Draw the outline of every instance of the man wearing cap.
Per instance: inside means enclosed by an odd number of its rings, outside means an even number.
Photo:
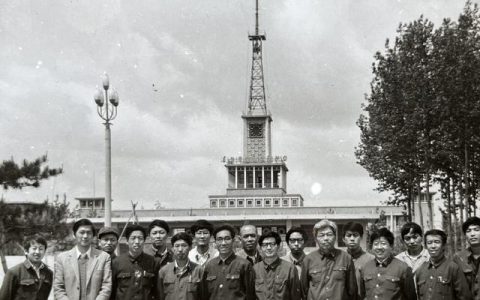
[[[253,265],[261,261],[262,261],[262,257],[257,249],[258,236],[256,227],[252,225],[243,225],[240,230],[240,236],[242,243],[242,248],[235,254],[247,260]]]
[[[152,221],[149,225],[148,230],[148,234],[150,238],[151,244],[144,248],[145,253],[152,256],[159,262],[160,268],[168,263],[173,261],[173,255],[172,251],[167,248],[167,242],[168,234],[170,229],[168,224],[165,221],[156,219]]]
[[[196,243],[196,247],[190,250],[188,256],[189,260],[199,265],[204,265],[206,262],[215,257],[218,256],[218,251],[214,247],[210,247],[211,234],[213,233],[213,225],[209,222],[205,220],[197,220],[191,227],[191,233],[194,235]]]
[[[345,252],[334,247],[336,239],[337,227],[334,222],[327,220],[323,220],[315,224],[313,232],[319,248],[306,256],[303,262],[301,280],[304,299],[311,300],[324,300],[328,299],[343,300],[355,300],[358,298],[357,287],[354,263],[351,256]]]
[[[98,234],[98,240],[100,250],[102,250],[110,255],[112,261],[116,256],[115,251],[117,247],[118,243],[119,235],[118,231],[114,228],[108,227],[105,227],[101,228]]]
[[[201,266],[189,260],[188,255],[192,245],[192,237],[183,231],[174,235],[171,239],[172,248],[174,255],[174,262],[167,265],[159,271],[157,284],[158,296],[160,300],[201,300],[201,292],[202,268]]]

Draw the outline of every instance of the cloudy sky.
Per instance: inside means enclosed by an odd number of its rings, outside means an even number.
[[[112,192],[114,209],[128,208],[131,199],[148,210],[157,200],[167,207],[208,207],[208,194],[225,193],[227,178],[221,157],[242,155],[242,112],[247,102],[251,53],[251,45],[247,37],[254,29],[254,0],[37,1],[5,0],[0,4],[0,159],[33,159],[48,152],[50,166],[63,166],[65,174],[45,182],[38,190],[2,191],[7,200],[39,201],[65,192],[72,205],[74,197],[104,196],[104,127],[96,111],[93,95],[104,71],[110,75],[110,83],[120,94],[120,105],[112,130]],[[355,124],[372,78],[371,69],[374,53],[384,47],[386,38],[394,38],[399,23],[413,21],[422,14],[438,25],[445,16],[457,20],[464,4],[460,1],[436,0],[375,1],[318,0],[260,0],[260,29],[268,35],[264,47],[264,67],[268,109],[273,113],[273,154],[288,156],[288,193],[302,193],[306,206],[377,204],[388,197],[373,191],[376,184],[356,162],[353,149],[359,143],[359,131]]]

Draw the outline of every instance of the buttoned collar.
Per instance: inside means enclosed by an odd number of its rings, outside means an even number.
[[[393,259],[393,256],[391,255],[382,261],[380,261],[376,258],[375,257],[376,266],[379,267],[386,267],[390,264]]]
[[[355,250],[347,249],[347,253],[351,255],[353,259],[357,259],[358,258],[366,252],[360,247],[356,248]]]
[[[185,266],[181,267],[179,267],[177,262],[178,261],[174,260],[174,271],[175,275],[178,271],[179,274],[182,274],[190,270],[191,270],[191,264],[189,260],[187,260],[187,262]]]
[[[140,261],[143,256],[144,252],[143,254],[143,250],[137,257],[133,257],[130,253],[129,251],[128,253],[128,257],[129,259],[132,263]]]
[[[430,256],[429,264],[429,268],[437,268],[441,265],[446,261],[446,258],[444,254],[441,259],[439,261],[435,262],[433,261],[431,257]]]
[[[82,254],[80,251],[78,247],[78,246],[75,247],[76,251],[76,256],[77,260],[79,259]],[[88,260],[91,256],[91,249],[93,248],[89,247],[89,249],[84,253],[83,254],[86,254],[86,258],[88,258]]]
[[[24,265],[27,269],[32,268],[35,270],[39,270],[38,271],[44,268],[44,264],[42,261],[38,268],[34,265],[33,265],[31,261],[27,258],[24,262]]]
[[[329,253],[325,253],[320,250],[320,249],[318,250],[321,258],[322,260],[326,258],[334,260],[337,254],[337,251],[339,251],[335,248],[333,248]]]
[[[267,264],[264,259],[262,262],[264,264],[264,268],[268,271],[271,270],[275,270],[281,262],[280,258],[278,256],[277,259],[272,262],[271,264]]]
[[[290,257],[294,265],[301,265],[305,257],[306,256],[304,252],[302,252],[302,254],[299,259],[296,259],[290,252]]]
[[[159,249],[158,249],[151,244],[152,245],[150,245],[153,252],[155,256],[160,256],[160,258],[161,258],[165,257],[168,253],[168,246],[167,248],[166,246],[164,251],[160,253]]]
[[[423,257],[427,259],[430,257],[428,252],[424,247],[419,254],[420,255],[415,256],[411,256],[408,252],[408,250],[404,250],[406,251],[404,252],[406,256],[407,257],[411,260],[414,261],[419,259]]]
[[[201,258],[207,259],[207,260],[213,256],[213,251],[210,246],[207,251],[204,253],[203,254],[198,251],[198,247],[196,247],[192,250],[195,252],[193,252],[198,262]]]
[[[236,256],[234,252],[232,250],[232,254],[224,260],[223,260],[220,255],[219,258],[218,256],[219,260],[218,264],[224,264],[228,265],[234,260]]]

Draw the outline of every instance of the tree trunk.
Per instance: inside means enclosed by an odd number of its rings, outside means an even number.
[[[455,253],[454,242],[455,236],[453,235],[452,220],[452,210],[451,203],[450,184],[450,180],[448,177],[448,180],[445,189],[446,187],[447,203],[447,210],[446,208],[447,216],[447,228],[448,236],[450,236],[449,243],[450,254],[451,253]]]
[[[464,160],[465,158],[464,174],[465,190],[464,188],[465,208],[465,216],[468,217],[470,216],[469,212],[470,202],[471,202],[470,197],[470,193],[469,172],[469,164],[468,162],[469,158],[467,146],[467,144],[465,141],[464,148]]]
[[[407,205],[407,209],[408,217],[407,215],[408,222],[412,222],[412,201],[413,195],[412,190],[412,186],[410,186],[409,189],[408,194]]]
[[[460,225],[464,223],[464,194],[462,188],[462,184],[461,179],[458,184],[459,198],[459,213],[460,221],[459,219]],[[460,239],[461,243],[461,249],[464,249],[465,247],[465,242],[463,238]],[[458,227],[458,224],[457,225]]]
[[[418,200],[418,208],[420,223],[419,225],[423,228],[424,228],[423,213],[423,211],[421,203],[421,185],[420,178],[417,182]]]
[[[430,178],[429,170],[427,168],[426,175],[426,192],[427,202],[429,213],[428,225],[428,229],[432,229],[434,227],[433,222],[433,209],[432,200],[430,196],[429,184]]]
[[[458,219],[456,211],[457,206],[456,203],[455,190],[455,186],[456,184],[454,180],[452,180],[452,184],[451,186],[452,194],[451,192],[452,198],[451,196],[452,204],[453,204],[452,211],[454,218],[453,228],[454,230],[454,239],[453,237],[454,243],[454,249],[456,249],[452,252],[456,252],[458,248]]]

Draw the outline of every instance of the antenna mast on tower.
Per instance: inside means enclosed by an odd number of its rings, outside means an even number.
[[[255,27],[255,35],[249,35],[249,38],[252,42],[252,63],[251,74],[250,93],[248,103],[248,115],[259,114],[267,114],[265,94],[264,81],[263,71],[262,52],[262,41],[266,39],[266,35],[259,35],[258,0],[256,0]]]

